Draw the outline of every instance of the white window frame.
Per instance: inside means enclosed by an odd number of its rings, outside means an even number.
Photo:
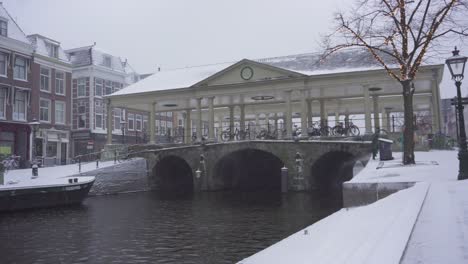
[[[128,114],[127,123],[127,127],[129,131],[134,131],[135,129],[135,114],[131,113]],[[132,126],[129,125],[132,124]]]
[[[40,91],[42,92],[46,92],[50,93],[51,84],[50,79],[51,81],[51,69],[46,67],[41,66],[40,69]],[[43,78],[46,79],[47,79],[47,89],[43,89]],[[43,74],[43,70],[47,70],[48,71],[47,75]]]
[[[8,94],[7,89],[0,87],[0,95],[4,94],[4,97],[0,97],[3,101],[3,109],[0,109],[1,110],[0,114],[0,118],[1,120],[5,120],[6,118],[6,107],[8,100]]]
[[[103,96],[104,88],[104,80],[99,78],[95,78],[95,87],[94,92],[95,96],[101,97]],[[100,91],[101,91],[99,95],[97,92],[97,87],[100,86]]]
[[[118,108],[114,108],[113,114],[114,116],[114,130],[121,130],[121,126],[120,122],[122,121],[122,109]],[[118,123],[117,121],[118,119]]]
[[[135,117],[135,130],[138,131],[142,131],[143,124],[142,115],[138,114],[136,114]],[[138,129],[138,123],[140,124]]]
[[[13,76],[15,80],[26,81],[28,81],[28,59],[24,57],[20,56],[15,56],[14,67],[14,72]],[[24,61],[24,73],[25,77],[24,79],[19,77],[17,77],[17,60],[19,60],[20,59]]]
[[[0,35],[6,37],[8,37],[8,21],[4,19],[0,18]],[[2,30],[2,26],[3,22],[5,26],[5,34],[1,34]]]
[[[146,116],[143,116],[143,123],[142,130],[144,131],[148,131],[148,116],[144,115]]]
[[[110,81],[105,80],[104,83],[105,95],[108,95],[113,93],[114,91],[113,92],[112,82]],[[107,88],[110,88],[111,93],[109,93],[107,92]]]
[[[79,105],[78,108],[78,112],[77,110],[78,114],[77,123],[77,128],[80,129],[86,128],[87,117],[86,114],[86,106],[84,105]],[[82,126],[80,126],[80,123],[81,117],[84,117],[84,125]],[[84,111],[82,112],[80,112],[80,108],[83,107]]]
[[[63,101],[57,101],[59,100],[55,101],[55,122],[56,124],[60,124],[64,125],[66,122],[66,103]],[[62,118],[63,116],[63,122],[57,121],[57,109],[58,111],[57,105],[61,105],[59,104],[63,105]]]
[[[66,76],[65,72],[59,71],[56,70],[55,75],[55,94],[61,95],[65,96],[66,94],[66,85],[65,87],[66,80]],[[57,92],[57,88],[59,83],[63,84],[62,85],[63,93]],[[62,75],[62,79],[57,77],[60,73]]]
[[[0,71],[0,76],[5,77],[7,77],[8,69],[8,54],[1,52],[0,51],[0,56],[4,56],[5,60],[4,61],[4,69],[5,69],[4,73],[1,73]]]
[[[51,43],[46,42],[46,48],[49,56],[54,58],[58,58],[58,56],[59,46]]]
[[[20,91],[16,90],[14,95],[13,112],[13,116],[12,116],[14,121],[26,121],[27,119],[27,106],[28,102],[27,97],[27,92],[25,91]],[[24,118],[20,118],[19,115],[20,112],[17,112],[17,102],[18,94],[20,93],[24,95]]]
[[[104,129],[104,115],[105,114],[101,113],[96,112],[95,115],[95,129],[102,129],[100,130]],[[101,118],[101,122],[99,123],[97,121],[97,116],[100,116]],[[99,124],[99,126],[97,125]]]
[[[86,78],[78,78],[77,81],[77,98],[87,97],[86,96]],[[84,95],[80,95],[80,85],[82,85],[83,89],[83,91]],[[80,84],[80,81],[83,81],[83,84]]]
[[[51,123],[51,101],[50,99],[40,98],[39,103],[39,121],[42,122],[47,123]],[[44,108],[41,104],[43,101],[48,103],[47,114],[48,120],[44,119],[42,119],[42,109],[44,109]]]

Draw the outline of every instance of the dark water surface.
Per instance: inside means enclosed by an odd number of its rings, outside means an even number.
[[[164,197],[154,192],[137,193],[106,196],[90,197],[80,206],[50,209],[44,209],[0,214],[0,263],[234,263],[259,251],[336,211],[338,207],[312,193],[290,193],[286,195],[275,193],[245,193],[227,192],[194,194],[184,198],[172,198]]]

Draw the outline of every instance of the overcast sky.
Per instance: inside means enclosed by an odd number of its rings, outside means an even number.
[[[154,72],[158,66],[164,69],[240,60],[244,58],[252,59],[304,53],[317,51],[321,35],[326,33],[330,30],[332,14],[353,1],[350,0],[231,0],[62,0],[3,0],[4,5],[27,34],[39,33],[58,41],[67,49],[90,45],[96,42],[99,49],[126,59],[140,73]],[[450,91],[441,90],[444,97],[455,95]]]

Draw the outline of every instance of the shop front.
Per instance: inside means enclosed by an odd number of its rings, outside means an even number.
[[[43,166],[65,165],[65,164],[69,163],[69,133],[65,131],[57,130],[44,130],[40,130],[39,135],[36,139],[36,147],[35,151],[36,157],[42,158],[42,162]]]
[[[7,157],[12,155],[19,156],[19,164],[22,169],[28,167],[29,155],[30,136],[31,130],[30,126],[27,124],[16,123],[0,122],[0,155]]]

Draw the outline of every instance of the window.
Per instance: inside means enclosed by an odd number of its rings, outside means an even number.
[[[105,94],[108,95],[109,95],[113,93],[112,86],[112,82],[108,81],[105,81],[105,91],[106,89]]]
[[[95,81],[95,96],[102,96],[103,94],[103,80],[101,79],[96,78]]]
[[[7,37],[7,21],[3,20],[0,20],[0,35]]]
[[[15,94],[14,104],[13,119],[19,121],[25,121],[26,119],[26,92],[24,91],[16,91]]]
[[[65,124],[65,115],[66,117],[65,111],[66,113],[65,106],[65,102],[60,101],[56,101],[55,104],[55,123],[60,124]]]
[[[143,116],[143,131],[148,131],[148,116]]]
[[[50,122],[50,101],[46,99],[40,99],[40,111],[39,115],[40,117],[40,121]]]
[[[55,92],[56,94],[65,95],[65,74],[62,72],[60,72],[56,71],[55,76]]]
[[[85,128],[86,126],[86,110],[85,106],[79,106],[78,109],[79,116],[78,119],[78,128]]]
[[[5,53],[1,53],[0,51],[0,74],[1,76],[5,76],[6,78],[7,74],[7,55]]]
[[[128,117],[128,130],[131,131],[129,130],[134,130],[134,122],[135,116],[134,114],[130,114],[129,112]]]
[[[136,125],[136,129],[137,131],[141,131],[142,129],[142,115],[136,115],[136,119],[135,121]]]
[[[50,75],[50,70],[47,68],[45,68],[41,67],[40,72],[40,90],[43,91],[50,91],[50,81],[49,83]]]
[[[104,129],[104,117],[103,119],[104,113],[104,109],[103,104],[101,100],[96,100],[95,103],[95,128],[98,129]]]
[[[7,90],[3,88],[0,88],[0,119],[5,119],[6,117],[6,113],[7,95]]]
[[[85,78],[81,78],[79,79],[78,80],[77,89],[77,93],[78,97],[85,97],[86,95],[86,80]]]
[[[122,112],[121,109],[116,108],[115,110],[114,108],[114,129],[116,130],[121,129],[121,123],[120,125],[121,120],[121,116]]]
[[[26,59],[22,57],[16,56],[15,60],[14,71],[14,78],[16,79],[23,80],[27,80],[26,69],[26,63],[27,65]]]
[[[109,56],[104,56],[103,61],[103,66],[108,67],[110,68],[111,66],[111,57]]]
[[[58,58],[58,54],[59,46],[51,43],[46,43],[46,47],[48,52],[48,55],[55,58]]]

